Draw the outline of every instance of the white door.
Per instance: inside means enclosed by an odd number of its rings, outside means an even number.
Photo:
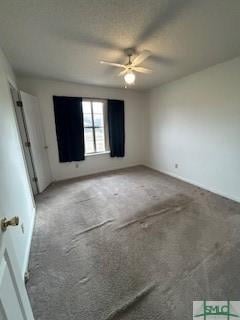
[[[6,68],[2,65],[1,54],[0,57],[0,221],[5,217],[10,218],[15,215],[19,216],[20,221],[19,226],[7,228],[4,233],[0,226],[0,320],[33,320],[33,317],[24,282],[24,273],[27,267],[34,218],[35,206],[25,162],[17,125],[15,113],[8,82],[9,78],[6,72]]]
[[[4,232],[0,231],[1,232],[0,237],[0,320],[32,320],[34,319],[29,301],[22,277],[20,271],[17,260],[15,255],[11,237],[9,230],[8,229]]]
[[[38,181],[38,186],[40,193],[50,184],[51,180],[50,168],[49,163],[47,151],[47,147],[45,138],[41,116],[40,112],[39,103],[37,97],[31,95],[22,91],[20,91],[26,123],[28,133],[30,142],[32,155],[35,169]]]

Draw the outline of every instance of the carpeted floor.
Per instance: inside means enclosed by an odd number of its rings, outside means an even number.
[[[129,320],[148,320],[152,319],[181,320],[192,319],[192,300],[240,300],[240,204],[234,202],[144,167],[136,167],[90,177],[57,183],[38,197],[37,219],[33,239],[30,263],[30,279],[28,289],[36,320],[108,320],[112,319]]]

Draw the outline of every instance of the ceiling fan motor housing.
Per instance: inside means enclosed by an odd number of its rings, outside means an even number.
[[[130,57],[136,53],[136,50],[133,48],[128,48],[124,50],[126,55]]]

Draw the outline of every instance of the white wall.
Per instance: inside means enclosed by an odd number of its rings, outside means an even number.
[[[53,178],[59,180],[104,171],[131,166],[143,163],[144,145],[145,138],[144,127],[144,110],[146,102],[146,94],[124,89],[120,89],[106,88],[94,86],[87,86],[68,82],[44,80],[33,78],[24,78],[20,77],[18,80],[19,85],[22,90],[37,96],[40,102],[47,143],[49,147],[49,157]],[[78,162],[80,167],[76,168],[76,162],[72,163],[59,163],[55,126],[52,96],[54,95],[92,97],[98,98],[121,99],[125,101],[125,116],[126,152],[124,158],[110,158],[109,154],[86,157],[85,161]]]
[[[236,200],[240,201],[240,57],[236,59],[217,65],[202,71],[152,90],[149,96],[149,114],[148,147],[146,151],[148,165],[156,169],[170,174],[212,191]],[[176,162],[179,167],[175,168]]]
[[[35,206],[32,195],[29,181],[27,173],[16,121],[15,113],[10,93],[8,81],[9,82],[16,87],[16,83],[14,75],[5,57],[0,48],[0,218],[6,217],[10,218],[16,215],[20,217],[20,224],[24,224],[24,234],[22,231],[20,226],[15,228],[9,228],[8,232],[12,233],[13,242],[21,271],[23,276],[26,270],[28,259],[35,212]],[[1,233],[0,235],[0,244],[1,242]]]

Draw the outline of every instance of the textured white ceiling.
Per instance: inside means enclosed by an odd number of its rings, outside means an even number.
[[[107,60],[115,62],[126,63],[126,58],[123,52],[124,48],[135,47],[138,52],[144,49],[152,50],[153,56],[142,65],[155,71],[149,75],[137,75],[135,89],[145,89],[172,80],[234,57],[240,55],[240,0],[8,0],[0,2],[0,44],[18,74],[27,75],[114,87],[123,87],[123,79],[117,76],[119,69],[100,64],[99,60]]]

